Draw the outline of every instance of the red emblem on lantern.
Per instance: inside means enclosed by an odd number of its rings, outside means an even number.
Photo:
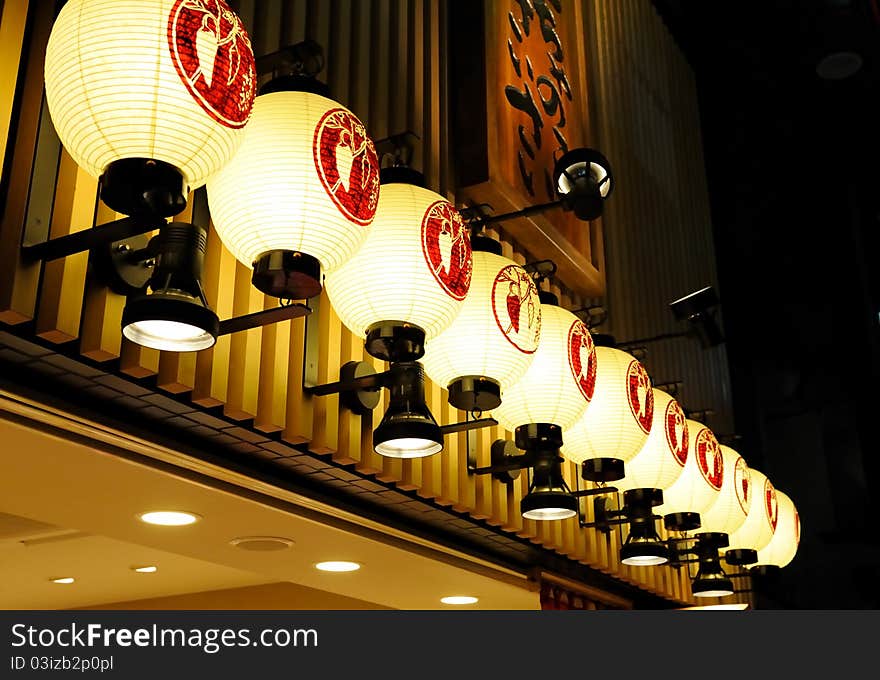
[[[698,466],[704,478],[711,487],[718,491],[722,488],[724,470],[722,453],[718,442],[714,435],[709,429],[704,427],[698,434],[696,438],[696,451]]]
[[[375,216],[379,195],[379,163],[374,144],[367,134],[365,126],[350,112],[341,108],[333,108],[326,112],[317,124],[314,135],[313,152],[317,173],[326,191],[337,207],[350,221],[363,226],[369,225]]]
[[[737,458],[734,470],[734,481],[737,498],[743,512],[747,515],[749,511],[750,495],[750,471],[747,464],[741,456]]]
[[[631,411],[639,426],[646,434],[650,432],[653,418],[653,394],[650,379],[642,365],[638,361],[632,360],[629,365],[627,372],[627,387],[628,399]]]
[[[434,277],[445,291],[454,299],[463,300],[469,290],[472,272],[473,260],[468,229],[457,210],[447,201],[436,201],[426,210],[422,223],[422,244],[424,257]]]
[[[778,518],[778,507],[775,489],[769,479],[767,479],[764,486],[765,508],[767,514],[767,518],[774,532],[775,532]]]
[[[256,68],[250,40],[240,19],[224,0],[177,0],[170,12],[167,33],[171,57],[180,78],[192,96],[209,115],[219,123],[231,128],[242,128],[250,116],[256,89]]]
[[[492,292],[492,309],[497,326],[506,339],[521,352],[532,355],[536,350],[541,328],[541,314],[537,290],[534,280],[520,267],[513,265],[507,265],[500,270],[494,280]]]
[[[594,394],[596,378],[596,357],[595,348],[590,331],[582,321],[576,320],[571,325],[568,335],[568,353],[570,369],[580,391],[586,400],[590,401]]]
[[[667,405],[665,413],[665,433],[669,450],[678,464],[684,468],[687,460],[689,443],[688,434],[688,429],[685,416],[678,403],[674,400],[670,400]]]

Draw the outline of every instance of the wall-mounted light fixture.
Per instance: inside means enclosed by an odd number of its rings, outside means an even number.
[[[206,239],[205,229],[197,224],[178,222],[167,223],[159,216],[140,215],[126,218],[50,240],[31,243],[32,234],[26,230],[22,255],[23,259],[50,261],[88,250],[96,281],[127,297],[121,324],[122,334],[131,341],[154,349],[180,352],[197,351],[213,346],[218,336],[310,314],[310,307],[296,303],[220,321],[207,304],[201,285]],[[208,223],[204,188],[193,193],[193,222]],[[159,234],[149,239],[143,235],[156,229]]]
[[[380,389],[387,388],[390,392],[390,402],[385,414],[373,434],[373,449],[381,455],[397,458],[413,458],[429,456],[439,452],[443,446],[443,437],[448,434],[494,425],[498,422],[490,417],[439,426],[428,408],[425,400],[424,383],[425,377],[423,365],[414,361],[393,361],[387,371],[377,373],[369,363],[353,361],[345,364],[340,368],[340,381],[321,385],[304,387],[306,391],[316,397],[339,393],[341,404],[358,415],[368,415],[380,402]]]
[[[414,361],[423,357],[425,344],[449,326],[460,311],[471,284],[472,256],[468,229],[455,207],[440,195],[425,188],[423,174],[404,166],[392,166],[381,170],[382,186],[377,210],[370,234],[356,253],[326,277],[327,295],[342,323],[357,336],[365,337],[367,353],[386,361]]]
[[[173,216],[185,209],[187,192],[200,186],[230,159],[242,141],[243,128],[251,115],[257,74],[250,40],[240,19],[223,0],[206,5],[168,0],[121,0],[111,3],[92,0],[68,0],[61,9],[49,35],[44,69],[47,105],[62,144],[78,165],[100,180],[100,197],[110,208],[127,215]]]
[[[722,568],[719,550],[728,546],[728,535],[721,532],[701,532],[694,536],[669,540],[671,557],[670,565],[676,568],[693,563],[698,563],[698,570],[691,583],[692,594],[696,597],[721,597],[732,595],[735,591],[732,579]]]
[[[271,71],[274,77],[261,87],[239,151],[207,183],[212,219],[218,236],[240,262],[253,269],[252,284],[268,295],[284,299],[307,299],[322,291],[322,274],[332,271],[352,257],[368,236],[376,213],[379,196],[379,164],[375,147],[362,122],[349,110],[330,98],[329,88],[315,77],[323,69],[323,49],[314,41],[305,41],[259,59],[260,71]]]
[[[553,182],[558,200],[531,206],[515,211],[497,215],[475,215],[472,219],[472,225],[477,228],[517,218],[541,213],[557,208],[574,212],[577,218],[584,221],[595,220],[601,216],[605,202],[611,194],[613,187],[613,178],[610,163],[601,153],[593,149],[584,147],[570,150],[556,161],[553,173]]]
[[[517,478],[521,470],[531,469],[531,476],[527,493],[522,499],[520,505],[522,516],[527,519],[538,520],[559,520],[571,518],[578,515],[580,497],[614,492],[613,487],[572,491],[564,479],[561,467],[564,461],[559,450],[562,444],[562,427],[547,423],[533,423],[515,428],[515,443],[508,440],[496,440],[491,447],[491,465],[479,468],[473,455],[468,456],[468,472],[475,475],[490,474],[501,482],[510,483]],[[523,450],[524,454],[516,454],[517,449]]]
[[[608,480],[610,470],[616,470],[614,479],[624,479],[625,463],[637,456],[645,444],[652,429],[654,417],[654,402],[650,379],[642,364],[631,355],[611,347],[595,346],[595,391],[590,404],[581,417],[566,433],[566,441],[561,453],[568,459],[581,465],[586,480],[597,474]]]
[[[451,325],[427,345],[424,363],[427,374],[435,383],[447,387],[449,404],[466,411],[489,411],[500,405],[503,393],[525,374],[537,350],[541,328],[541,304],[535,280],[526,269],[502,255],[501,243],[485,235],[479,234],[471,237],[473,253],[473,272],[470,288],[459,313]]]
[[[623,508],[610,508],[606,497],[594,498],[594,520],[590,522],[581,522],[581,527],[594,528],[608,535],[613,525],[629,524],[628,536],[620,551],[621,563],[633,566],[653,566],[666,563],[668,559],[668,549],[659,536],[655,526],[660,517],[654,514],[654,508],[663,503],[663,491],[655,488],[640,488],[623,491],[624,504]]]

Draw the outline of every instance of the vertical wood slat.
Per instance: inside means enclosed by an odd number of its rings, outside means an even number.
[[[54,343],[63,343],[76,339],[79,335],[80,322],[88,261],[88,252],[82,252],[45,263],[41,293],[36,318],[36,333],[40,337]],[[79,167],[66,151],[62,152],[49,237],[56,238],[91,228],[94,221],[96,205],[97,180]]]
[[[87,281],[81,330],[80,351],[82,355],[96,361],[108,361],[119,357],[121,349],[121,335],[120,330],[122,313],[126,298],[113,292],[103,285]],[[95,224],[102,225],[124,217],[109,208],[102,202],[98,201]]]
[[[233,317],[233,313],[236,259],[223,245],[212,226],[208,232],[204,270],[202,282],[208,304],[221,319]],[[204,407],[214,407],[223,405],[227,399],[228,379],[227,367],[230,362],[231,335],[220,336],[212,348],[199,352],[196,359],[196,369],[192,397],[193,402]]]
[[[30,43],[26,47],[27,51],[18,121],[12,141],[12,159],[9,165],[8,184],[0,227],[0,258],[5,263],[16,263],[0,269],[0,321],[11,324],[18,324],[32,319],[35,313],[37,290],[41,268],[40,263],[22,263],[19,252],[29,197],[28,187],[34,160],[34,151],[38,137],[43,99],[42,75],[46,42],[52,25],[54,10],[52,3],[44,2],[28,8],[33,12]],[[15,24],[20,24],[21,2],[17,8],[17,18],[14,22],[12,3],[4,3],[2,19],[9,19],[9,31],[13,34]],[[12,74],[12,81],[17,81],[18,71]],[[16,38],[12,34],[9,45],[14,44]]]
[[[0,186],[5,178],[3,161],[6,157],[7,146],[11,141],[12,119],[19,69],[21,64],[28,13],[30,4],[28,0],[10,0],[0,4]]]

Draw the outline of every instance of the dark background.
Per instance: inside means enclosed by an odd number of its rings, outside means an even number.
[[[756,587],[761,608],[880,608],[880,544],[874,525],[880,478],[877,436],[880,414],[877,395],[880,358],[880,283],[875,265],[880,224],[880,91],[880,11],[877,0],[767,0],[757,1],[653,0],[696,73],[718,265],[720,294],[732,379],[739,452],[792,498],[801,515],[803,541],[792,564]],[[864,61],[860,70],[846,79],[821,79],[815,68],[824,56],[841,51],[855,52]]]

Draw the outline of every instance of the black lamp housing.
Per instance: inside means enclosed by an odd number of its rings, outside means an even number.
[[[186,223],[171,223],[162,227],[158,235],[151,240],[146,250],[152,255],[155,263],[149,281],[150,293],[142,292],[130,296],[122,313],[122,332],[125,337],[138,344],[158,350],[177,351],[197,351],[213,346],[219,333],[220,325],[217,315],[209,308],[201,284],[207,235],[202,227]],[[136,259],[142,255],[133,253],[131,258]]]
[[[562,465],[564,461],[559,451],[562,445],[562,432],[560,427],[554,424],[536,423],[518,427],[515,431],[515,442],[517,447],[524,450],[532,468],[532,475],[527,495],[522,499],[520,505],[522,516],[526,519],[543,521],[565,519],[578,516],[578,499],[573,495],[562,474]]]
[[[149,158],[127,158],[111,162],[104,170],[99,180],[99,192],[101,200],[114,211],[131,216],[145,216],[170,217],[178,214],[186,208],[189,187],[181,171],[175,166],[160,160]]]
[[[690,333],[698,338],[705,349],[722,344],[725,340],[714,315],[714,310],[721,303],[713,287],[709,286],[685,296],[669,304],[671,310],[677,321],[686,321],[690,327]]]
[[[625,491],[623,513],[629,523],[629,534],[620,552],[621,562],[631,566],[653,566],[666,563],[669,558],[669,551],[656,532],[653,508],[663,503],[662,489],[646,488],[639,488]]]
[[[553,176],[553,182],[564,209],[573,211],[578,219],[586,221],[597,219],[602,214],[604,202],[611,194],[613,187],[613,178],[609,161],[599,152],[590,148],[580,148],[569,151],[559,158],[555,165]]]
[[[425,378],[423,366],[417,362],[402,362],[394,364],[390,367],[390,403],[382,420],[373,433],[373,446],[375,451],[381,455],[395,458],[417,458],[433,455],[443,449],[443,434],[425,402],[424,382]]]

